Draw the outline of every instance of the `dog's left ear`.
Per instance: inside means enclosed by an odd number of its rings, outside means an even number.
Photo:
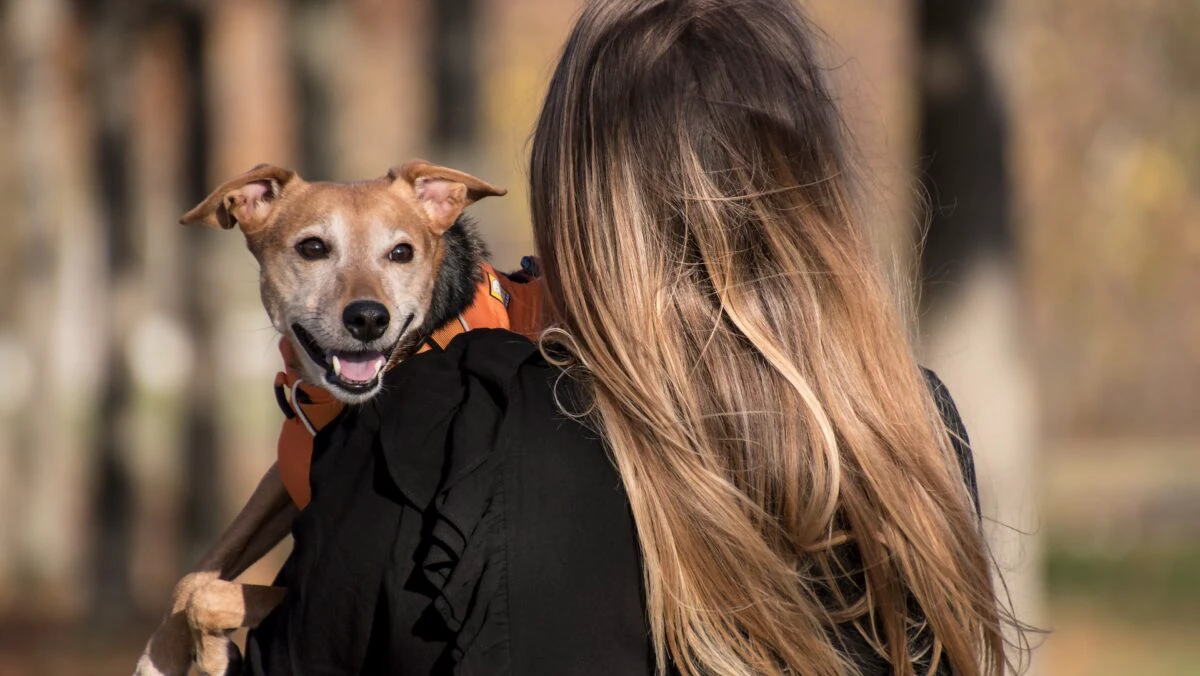
[[[444,233],[458,218],[465,207],[487,196],[504,196],[507,191],[464,172],[431,164],[422,160],[414,160],[389,170],[388,176],[395,184],[401,181],[411,188],[429,219],[431,228],[436,235]]]
[[[259,164],[249,171],[227,181],[217,188],[205,199],[182,216],[179,223],[187,225],[198,223],[229,230],[238,225],[246,235],[256,232],[264,226],[275,202],[294,181],[301,182],[293,171],[269,164]]]

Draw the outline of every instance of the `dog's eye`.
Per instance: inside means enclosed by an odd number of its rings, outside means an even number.
[[[321,238],[311,237],[299,242],[295,247],[300,256],[307,260],[315,260],[323,258],[329,255],[330,251],[329,247]]]
[[[406,243],[402,243],[395,246],[388,255],[390,261],[398,263],[408,263],[413,259],[414,251],[412,246]]]

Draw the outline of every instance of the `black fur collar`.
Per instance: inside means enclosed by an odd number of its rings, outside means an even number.
[[[482,281],[481,263],[488,257],[487,249],[472,220],[462,215],[443,235],[444,256],[442,264],[437,272],[428,319],[419,334],[424,338],[429,336],[437,329],[453,319],[472,304],[477,285]]]

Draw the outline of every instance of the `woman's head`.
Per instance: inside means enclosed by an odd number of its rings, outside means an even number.
[[[587,412],[606,437],[631,499],[645,562],[648,608],[658,654],[690,673],[845,673],[838,647],[849,633],[860,633],[894,664],[908,664],[919,651],[966,674],[1003,670],[1000,620],[991,587],[989,561],[951,447],[880,279],[851,203],[842,124],[814,53],[815,31],[794,5],[784,0],[601,0],[587,5],[556,68],[534,138],[531,168],[534,231],[558,328],[546,334],[577,367],[590,400]]]
[[[846,208],[844,193],[847,181],[840,149],[840,121],[813,54],[811,29],[788,2],[729,2],[725,0],[664,2],[621,0],[590,3],[572,34],[551,84],[533,144],[532,181],[542,188],[533,201],[536,236],[545,256],[554,257],[560,245],[580,249],[598,273],[635,275],[689,258],[698,259],[708,236],[761,242],[752,209],[780,204],[830,215],[829,222],[842,221],[833,213]],[[758,261],[752,246],[745,257]]]

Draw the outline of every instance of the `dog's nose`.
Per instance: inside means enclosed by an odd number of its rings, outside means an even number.
[[[343,313],[343,323],[347,330],[356,338],[365,342],[377,339],[386,331],[390,318],[387,308],[382,304],[375,301],[365,300],[361,301],[355,301],[347,305]]]

